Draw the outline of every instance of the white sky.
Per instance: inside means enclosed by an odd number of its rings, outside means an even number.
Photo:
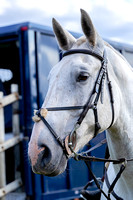
[[[102,37],[115,40],[120,41],[127,43],[133,44],[133,0],[0,0],[0,26],[3,26],[26,21],[29,21],[45,25],[51,26],[51,20],[53,16],[67,29],[77,32],[81,32],[80,19],[80,8],[85,9],[89,13],[96,28]]]

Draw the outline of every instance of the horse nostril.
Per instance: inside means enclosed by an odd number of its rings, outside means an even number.
[[[50,149],[45,145],[40,145],[40,147],[42,150],[40,154],[41,154],[42,163],[44,166],[48,165],[48,164],[50,161],[52,156],[51,153]]]

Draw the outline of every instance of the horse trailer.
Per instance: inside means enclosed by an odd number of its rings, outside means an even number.
[[[62,174],[56,177],[48,177],[33,173],[30,166],[27,155],[28,142],[30,137],[33,125],[32,117],[33,115],[33,110],[41,107],[46,95],[48,87],[48,82],[47,78],[50,70],[62,57],[62,52],[58,47],[53,33],[52,28],[27,22],[9,26],[1,27],[0,32],[0,89],[4,94],[5,96],[10,94],[10,90],[11,84],[17,84],[19,92],[19,109],[16,111],[19,113],[20,133],[22,133],[23,141],[19,145],[19,151],[14,151],[15,146],[5,151],[6,173],[6,184],[7,184],[14,180],[17,172],[19,173],[23,183],[23,188],[21,185],[21,190],[25,192],[28,199],[41,200],[58,199],[56,200],[75,199],[80,198],[80,191],[88,181],[92,178],[85,164],[81,161],[77,161],[70,159],[66,171]],[[133,67],[133,46],[112,41],[107,41],[124,56]],[[5,139],[12,131],[12,109],[11,105],[7,105],[4,110],[5,122]],[[98,177],[102,177],[104,172],[104,163],[92,162],[90,164],[93,172]],[[89,153],[98,157],[105,157],[106,145],[106,144]],[[105,138],[105,133],[101,133],[88,144],[87,149],[95,145],[100,141]],[[71,33],[76,37],[82,36],[79,33]],[[15,161],[18,157],[17,166],[14,165]],[[94,183],[90,187],[94,188]]]

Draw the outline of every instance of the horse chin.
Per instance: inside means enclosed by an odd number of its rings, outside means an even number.
[[[67,164],[67,159],[65,155],[64,156],[64,152],[60,160],[58,161],[54,161],[54,163],[52,159],[48,164],[49,165],[45,165],[43,161],[43,158],[40,162],[40,157],[37,162],[33,167],[32,165],[32,171],[37,174],[41,174],[46,176],[53,177],[58,175],[64,172],[66,168]]]

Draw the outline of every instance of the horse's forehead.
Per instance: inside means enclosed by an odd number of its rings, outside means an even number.
[[[55,78],[53,77],[58,78],[60,74],[62,74],[64,73],[62,72],[67,73],[69,69],[69,71],[73,68],[70,66],[72,66],[74,61],[73,61],[72,57],[73,59],[73,54],[69,60],[69,57],[66,57],[64,58],[52,68],[49,75],[49,79],[53,78]]]
[[[67,77],[70,76],[73,72],[78,71],[80,65],[81,66],[83,65],[83,61],[82,56],[78,56],[72,55],[71,56],[67,56],[60,61],[57,65],[53,67],[49,75],[49,80],[52,80],[50,79],[58,81],[59,80],[64,79],[65,82],[65,78],[69,78]]]
[[[50,76],[53,75],[65,72],[71,72],[73,68],[74,70],[75,68],[75,70],[82,65],[87,65],[85,64],[91,65],[91,63],[94,67],[95,63],[94,58],[93,56],[90,56],[86,54],[71,54],[73,55],[66,56],[58,63],[53,67],[50,73]]]
[[[84,54],[75,54],[64,57],[59,63],[58,63],[53,67],[50,73],[49,78],[50,79],[56,79],[56,81],[58,80],[65,79],[65,77],[71,73],[79,70],[80,67],[85,66],[87,67],[88,65],[91,69],[91,66],[93,66],[97,65],[97,61],[96,60],[95,61],[93,56],[91,56]],[[80,37],[82,38],[77,39],[77,41],[73,47],[71,48],[74,49],[88,49],[88,45],[85,37]]]
[[[88,46],[87,40],[85,36],[82,36],[76,40],[76,42],[73,47],[76,48],[87,48]]]
[[[67,61],[63,61],[62,63],[62,61],[55,66],[53,68],[50,73],[49,78],[49,87],[53,86],[51,87],[53,88],[54,86],[58,86],[56,85],[61,84],[63,86],[68,79],[68,75],[70,77],[71,72],[72,74],[73,68],[71,67],[72,61],[71,63],[68,59],[68,63]]]

